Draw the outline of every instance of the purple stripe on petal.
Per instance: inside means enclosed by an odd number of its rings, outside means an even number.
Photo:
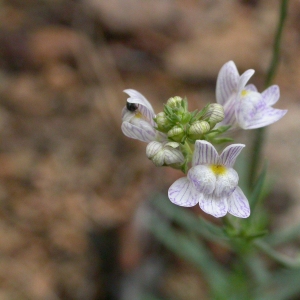
[[[216,89],[216,98],[218,103],[222,105],[224,105],[228,100],[231,94],[236,90],[238,81],[239,75],[238,71],[233,61],[230,61],[225,64],[224,64],[219,72],[217,80]]]
[[[228,199],[228,212],[233,215],[240,218],[245,218],[249,217],[250,213],[250,210],[249,203],[246,197],[242,191],[238,186],[235,191],[233,193]]]
[[[201,209],[208,214],[212,215],[217,218],[222,217],[226,215],[228,210],[228,206],[226,197],[217,197],[213,194],[208,195],[202,194],[199,200],[199,204]]]
[[[153,119],[155,116],[155,114],[150,110],[146,107],[141,105],[139,105],[138,110],[152,126],[155,126],[156,124]]]
[[[235,163],[236,159],[242,150],[245,146],[244,144],[234,144],[229,146],[224,149],[220,156],[220,160],[221,164],[222,164],[229,168],[233,167],[234,163]]]
[[[202,140],[197,140],[195,143],[195,147],[194,152],[192,165],[194,166],[198,165],[211,164],[216,164],[218,161],[219,156],[216,150],[212,144],[206,141]]]
[[[153,107],[152,106],[148,100],[140,93],[137,91],[133,89],[127,89],[123,91],[131,97],[126,100],[130,103],[133,103],[140,104],[147,108],[154,113]]]
[[[230,99],[224,106],[224,112],[225,116],[223,121],[219,124],[222,125],[231,125],[235,124],[236,120],[235,118],[236,100],[236,94],[233,94]]]
[[[198,202],[199,194],[192,186],[186,176],[175,181],[171,186],[168,191],[168,195],[171,202],[177,205],[186,207],[190,207],[195,206]]]
[[[275,108],[268,107],[263,110],[261,115],[258,117],[254,118],[248,122],[247,126],[243,129],[254,129],[264,127],[274,123],[282,118],[287,112],[287,110],[273,109]]]
[[[263,111],[265,110],[266,106],[266,104],[260,93],[254,92],[249,92],[246,96],[239,95],[236,107],[236,119],[240,127],[246,130],[251,123],[255,118],[256,118],[260,119],[263,115]]]
[[[144,142],[150,142],[154,140],[156,135],[156,133],[154,129],[153,130],[145,128],[138,127],[135,125],[133,125],[128,122],[123,122],[121,128],[123,133],[128,137],[135,139],[137,139]]]
[[[167,165],[178,163],[183,163],[184,161],[184,157],[180,150],[174,149],[165,149],[164,154],[164,160]]]
[[[280,97],[280,90],[278,86],[277,85],[273,85],[268,88],[262,93],[262,96],[267,105],[270,106],[274,105],[279,99]]]
[[[146,148],[146,155],[148,158],[152,158],[154,156],[163,148],[163,144],[159,142],[155,141],[153,141],[149,143]]]
[[[128,103],[133,103],[138,104],[138,110],[153,127],[155,124],[154,120],[152,119],[156,116],[155,115],[152,105],[150,103],[142,94],[135,90],[131,89],[127,89],[123,91],[128,94],[130,96],[127,100]]]

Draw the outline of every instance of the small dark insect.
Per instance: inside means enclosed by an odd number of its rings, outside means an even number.
[[[138,108],[138,104],[132,103],[127,102],[126,105],[126,106],[128,110],[133,112],[137,110]]]

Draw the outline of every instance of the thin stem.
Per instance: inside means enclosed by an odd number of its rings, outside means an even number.
[[[191,148],[191,146],[186,140],[185,143],[181,146],[182,152],[185,158],[185,162],[184,164],[181,168],[182,172],[186,174],[188,169],[188,165],[192,159],[193,151]]]
[[[280,47],[282,35],[283,30],[285,22],[287,16],[288,0],[282,0],[281,3],[279,20],[275,37],[273,48],[273,54],[269,69],[268,70],[265,82],[265,88],[271,85],[276,74],[278,67],[280,59]],[[254,185],[260,163],[260,159],[265,137],[265,128],[261,128],[256,130],[251,151],[252,155],[251,156],[249,176],[249,186],[251,189]]]
[[[293,259],[283,255],[278,252],[269,246],[269,245],[262,241],[256,240],[254,243],[254,244],[257,248],[263,252],[271,258],[283,266],[284,266],[288,268],[300,268],[300,260],[298,259]]]

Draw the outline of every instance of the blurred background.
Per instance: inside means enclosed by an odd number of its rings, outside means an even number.
[[[252,81],[262,92],[265,75],[271,59],[273,41],[279,14],[279,0],[190,0],[184,1],[156,0],[0,0],[0,295],[0,300],[128,300],[150,299],[150,294],[166,299],[185,300],[208,299],[206,285],[201,276],[192,266],[176,257],[158,243],[147,229],[147,222],[155,209],[151,205],[151,197],[161,193],[167,196],[167,189],[182,173],[166,168],[156,168],[145,156],[146,144],[126,138],[121,131],[121,112],[128,96],[121,92],[126,88],[137,89],[152,103],[156,112],[162,111],[163,104],[172,96],[187,96],[191,109],[201,108],[209,102],[215,102],[215,87],[218,71],[225,62],[233,60],[241,73],[250,68],[257,70]],[[275,107],[289,110],[288,114],[268,130],[265,156],[269,163],[269,175],[277,183],[267,202],[271,229],[282,228],[296,223],[300,216],[300,154],[298,150],[300,143],[300,0],[291,0],[283,38],[280,67],[274,82],[281,87],[281,99]],[[211,244],[211,251],[225,265],[232,253]],[[235,138],[238,143],[251,139],[251,132],[245,131]],[[295,244],[283,249],[288,254],[295,252]],[[195,207],[196,214],[202,213]]]

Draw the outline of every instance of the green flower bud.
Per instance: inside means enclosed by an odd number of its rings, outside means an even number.
[[[181,124],[187,124],[191,119],[191,113],[187,112],[186,112],[182,114]]]
[[[169,98],[166,104],[167,105],[172,108],[177,108],[181,107],[181,104],[183,100],[181,97],[177,96],[174,97],[170,98]]]
[[[212,125],[211,128],[216,124],[220,122],[224,119],[224,110],[223,106],[217,103],[213,103],[208,106],[208,110],[207,111],[202,118],[204,120],[208,122]]]
[[[175,126],[170,130],[169,130],[167,134],[170,139],[176,142],[181,142],[184,136],[185,136],[185,132],[184,131],[181,127],[176,125],[177,126]]]
[[[203,134],[207,133],[210,129],[210,126],[208,122],[206,121],[202,121],[200,120],[193,123],[188,130],[188,137],[194,140],[200,139],[203,135]]]
[[[164,132],[168,132],[172,127],[172,125],[168,119],[167,118],[165,113],[163,112],[161,112],[157,114],[154,120],[155,120],[158,129]]]

